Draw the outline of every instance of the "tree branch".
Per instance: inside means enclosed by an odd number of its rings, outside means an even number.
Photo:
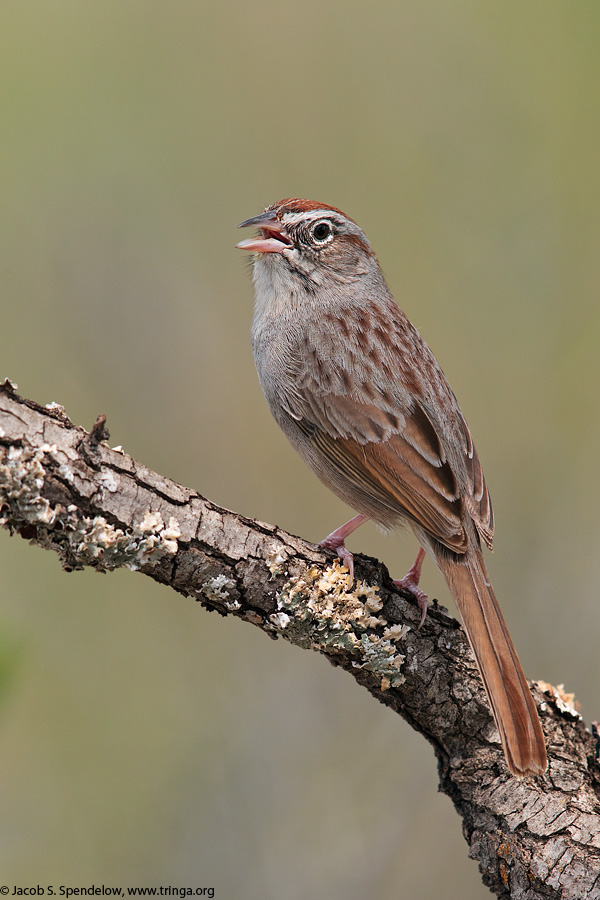
[[[549,772],[542,778],[518,779],[509,775],[476,666],[461,626],[441,607],[432,607],[420,632],[416,630],[420,614],[413,600],[397,592],[384,565],[357,554],[354,589],[347,590],[346,572],[330,554],[274,526],[245,518],[215,505],[194,492],[144,467],[118,448],[110,449],[103,415],[89,433],[73,424],[59,405],[44,407],[19,397],[8,380],[0,388],[0,524],[36,544],[57,553],[66,571],[90,566],[104,572],[122,566],[139,571],[222,614],[236,616],[262,629],[269,635],[324,654],[332,664],[343,668],[377,699],[397,712],[431,743],[438,759],[440,788],[451,797],[461,817],[471,856],[478,859],[484,882],[501,898],[572,898],[578,900],[600,899],[600,826],[598,740],[586,727],[569,698],[540,682],[533,688],[548,744]]]

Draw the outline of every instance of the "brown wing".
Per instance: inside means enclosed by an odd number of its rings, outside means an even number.
[[[378,321],[374,312],[366,307],[307,325],[293,367],[293,386],[285,406],[316,448],[342,478],[357,486],[366,484],[380,502],[411,519],[452,551],[463,553],[467,545],[466,519],[470,516],[484,542],[491,547],[493,528],[491,505],[481,466],[467,426],[449,384],[426,344],[391,298],[384,320]],[[344,339],[344,353],[340,352],[340,340]]]
[[[462,445],[465,468],[467,479],[467,489],[465,493],[465,500],[467,509],[473,520],[480,536],[491,551],[493,544],[494,522],[492,505],[480,461],[469,430],[462,414],[459,409],[458,427],[463,439]]]
[[[309,434],[311,442],[341,476],[358,490],[367,490],[377,503],[418,524],[451,550],[462,554],[467,548],[468,538],[464,526],[463,504],[451,466],[440,454],[439,439],[428,417],[421,407],[415,406],[412,412],[405,420],[402,432],[389,435],[386,440],[374,440],[363,443],[348,437],[335,437],[313,425]],[[374,414],[372,426],[376,431],[381,427]]]

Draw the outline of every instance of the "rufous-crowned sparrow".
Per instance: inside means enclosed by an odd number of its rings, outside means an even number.
[[[460,612],[487,691],[510,771],[515,774],[540,774],[547,768],[546,749],[536,708],[486,571],[480,541],[492,548],[493,514],[482,469],[469,431],[452,390],[431,351],[393,299],[366,235],[352,219],[330,205],[301,199],[281,200],[238,227],[257,226],[260,236],[240,242],[237,247],[254,252],[255,311],[252,329],[252,345],[260,382],[272,413],[292,444],[318,477],[359,514],[321,542],[335,551],[353,574],[352,557],[343,540],[368,518],[388,529],[406,521],[443,573]],[[412,589],[423,606],[427,598],[418,587],[423,551],[401,585]]]

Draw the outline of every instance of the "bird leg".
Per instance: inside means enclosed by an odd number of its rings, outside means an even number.
[[[345,543],[346,538],[367,521],[369,517],[359,514],[328,535],[325,539],[319,542],[319,546],[334,552],[348,569],[349,575],[349,586],[352,587],[354,576],[354,567],[353,554],[346,548]],[[419,588],[422,566],[425,555],[424,549],[420,548],[415,561],[413,565],[402,579],[393,581],[395,586],[412,594],[415,598],[422,614],[418,628],[420,629],[425,619],[427,611],[427,594]]]
[[[354,569],[353,554],[345,548],[345,539],[364,523],[368,521],[368,516],[359,514],[328,535],[325,539],[319,542],[319,546],[332,551],[337,554],[343,564],[348,568],[349,576],[349,586],[352,586],[354,575]]]
[[[427,595],[418,587],[421,575],[422,566],[425,555],[425,550],[421,547],[418,552],[417,557],[413,565],[402,579],[393,581],[394,585],[399,588],[409,592],[414,596],[422,613],[418,629],[420,629],[425,619],[427,611]]]

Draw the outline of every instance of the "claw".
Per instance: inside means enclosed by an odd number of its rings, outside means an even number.
[[[349,587],[352,587],[354,576],[354,566],[353,555],[345,546],[345,539],[355,530],[367,521],[369,517],[359,514],[339,528],[334,531],[323,540],[319,542],[319,546],[332,551],[339,557],[343,565],[347,566],[349,574],[348,579],[349,583]]]
[[[354,576],[354,564],[353,555],[345,546],[344,542],[338,543],[337,542],[329,543],[326,538],[324,541],[320,542],[319,546],[332,550],[339,558],[342,564],[346,566],[348,570],[348,586],[352,587]]]
[[[394,585],[398,588],[409,592],[414,596],[422,613],[420,622],[418,626],[417,631],[421,628],[425,620],[428,606],[427,601],[427,594],[418,587],[421,575],[422,566],[425,555],[423,548],[420,548],[415,562],[411,568],[403,578],[399,580],[394,580]]]

